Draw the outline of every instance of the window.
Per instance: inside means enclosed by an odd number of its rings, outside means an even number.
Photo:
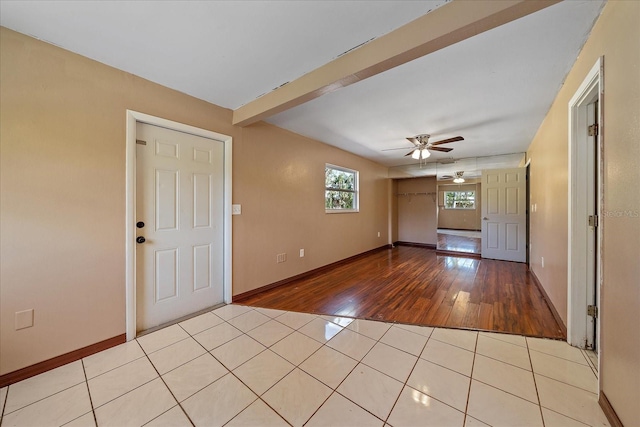
[[[332,165],[326,164],[325,169],[325,210],[328,213],[343,212],[358,212],[358,171]]]
[[[445,191],[445,203],[444,205],[445,209],[475,209],[475,191]]]

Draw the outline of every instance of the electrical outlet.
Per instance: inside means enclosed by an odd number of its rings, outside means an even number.
[[[279,263],[287,262],[285,261],[287,260],[286,253],[280,253],[282,254],[277,254],[277,258],[276,262]]]
[[[299,255],[301,258],[305,256],[305,251],[304,249],[300,249],[299,254]]]
[[[381,234],[378,230],[377,235],[377,237],[381,237]]]
[[[34,309],[25,310],[21,311],[15,313],[15,330],[25,329],[33,326],[34,322]]]
[[[544,267],[544,257],[541,257],[541,265],[543,269]]]

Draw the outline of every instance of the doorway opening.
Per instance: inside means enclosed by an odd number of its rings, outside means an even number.
[[[601,280],[601,254],[602,228],[600,222],[603,203],[603,172],[602,139],[603,117],[603,59],[599,58],[569,103],[569,135],[568,232],[568,297],[567,338],[570,345],[598,352],[600,332],[598,314]]]
[[[146,124],[199,137],[215,140],[223,144],[223,152],[221,158],[223,173],[222,196],[222,269],[223,297],[225,303],[231,303],[231,274],[232,270],[231,255],[231,214],[232,140],[230,136],[225,135],[138,112],[127,110],[126,147],[126,276],[126,329],[127,341],[136,338],[137,299],[136,295],[137,291],[136,244],[137,221],[136,195],[137,155],[137,128],[139,123]]]
[[[437,250],[446,253],[459,253],[463,255],[474,255],[479,258],[481,250],[480,215],[481,204],[480,195],[480,183],[475,179],[471,179],[462,184],[439,183],[437,187],[438,198],[437,209]]]

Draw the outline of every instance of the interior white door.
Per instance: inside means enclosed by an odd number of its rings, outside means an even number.
[[[138,122],[136,137],[136,227],[136,330],[141,331],[220,303],[224,301],[223,276],[223,229],[224,142],[218,141]]]
[[[483,258],[522,262],[526,262],[526,168],[509,168],[511,169],[482,170],[482,220],[481,231],[482,237],[481,250]]]

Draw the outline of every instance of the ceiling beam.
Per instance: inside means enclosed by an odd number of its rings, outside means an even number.
[[[547,7],[559,2],[560,0],[455,0],[434,10],[399,28],[341,56],[330,62],[244,105],[233,111],[233,125],[246,126],[336,90],[408,62]]]

